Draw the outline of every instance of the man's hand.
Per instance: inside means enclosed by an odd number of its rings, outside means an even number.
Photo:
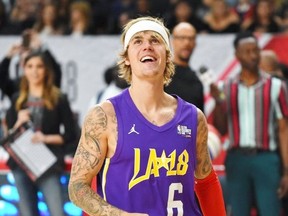
[[[283,175],[281,179],[279,187],[277,191],[278,195],[279,198],[283,198],[283,197],[288,195],[288,175],[286,174],[287,175]]]
[[[212,97],[216,100],[220,99],[223,93],[223,92],[220,91],[218,87],[215,83],[211,83],[210,86],[210,93]]]
[[[210,86],[210,93],[213,98],[217,98],[219,96],[220,92],[216,84],[215,83],[211,83]]]

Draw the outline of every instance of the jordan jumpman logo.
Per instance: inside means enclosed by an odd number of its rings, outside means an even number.
[[[128,134],[134,133],[139,134],[139,132],[137,132],[135,128],[135,124],[133,124],[133,126],[131,128],[129,133]]]

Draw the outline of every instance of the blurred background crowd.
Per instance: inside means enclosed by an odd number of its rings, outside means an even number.
[[[72,92],[79,92],[79,97],[85,101],[85,97],[91,98],[90,102],[86,104],[79,100],[85,109],[94,105],[121,91],[128,85],[117,79],[117,67],[111,56],[115,56],[113,45],[106,50],[102,50],[110,43],[114,41],[106,35],[115,35],[115,44],[120,44],[117,37],[121,32],[122,26],[131,19],[145,15],[161,17],[171,32],[176,25],[181,22],[189,22],[196,28],[197,35],[214,34],[222,34],[220,39],[232,45],[230,38],[227,42],[225,34],[232,36],[237,33],[249,31],[257,34],[268,33],[272,35],[288,34],[288,0],[282,0],[0,0],[0,36],[6,39],[0,43],[11,40],[15,40],[21,37],[21,43],[11,43],[9,49],[2,46],[0,64],[0,138],[8,133],[4,119],[9,104],[4,106],[3,99],[5,95],[11,101],[13,94],[19,91],[19,85],[24,69],[23,61],[31,51],[36,50],[43,52],[49,61],[55,81],[54,85],[67,94],[70,103],[75,102],[63,84],[69,81],[69,85],[73,86]],[[288,70],[287,61],[283,61],[270,47],[263,47],[259,67],[272,75],[283,79],[288,85]],[[213,60],[217,65],[225,64],[223,53],[233,56],[232,52],[228,50],[224,43],[219,43],[219,47],[211,48],[206,41],[197,45],[201,51],[199,55],[206,64]],[[76,121],[77,139],[79,136],[81,119],[77,116],[83,112],[72,109]],[[187,42],[192,55],[194,49],[196,37],[188,40],[180,37],[181,43]],[[91,83],[99,88],[98,83],[102,84],[102,75],[104,75],[105,87],[98,92],[89,89]],[[205,65],[207,68],[201,67],[198,72],[193,74],[201,79],[201,68],[205,72],[211,68],[219,74],[220,69]],[[72,141],[71,149],[67,149],[68,155],[73,155],[79,139]],[[213,156],[217,159],[220,153],[222,163],[225,156],[220,152],[225,144],[220,143],[217,152]],[[101,37],[92,37],[94,44],[86,36],[98,36],[104,34],[107,41],[101,41]],[[63,188],[67,189],[68,174],[62,182]],[[78,88],[75,80],[84,77],[85,81],[79,80],[80,84],[86,83]],[[77,46],[71,38],[82,38]],[[288,215],[287,199],[284,204],[285,210],[285,215]],[[73,57],[73,61],[67,61],[68,52]],[[60,41],[54,40],[53,36],[63,36]],[[194,91],[183,88],[184,92],[190,94]],[[93,77],[90,82],[86,81],[92,73]],[[15,63],[15,77],[11,77],[14,67]],[[92,49],[81,47],[84,43]],[[285,35],[286,43],[281,44],[281,48],[286,46],[287,40]],[[190,84],[190,80],[186,79],[191,88],[196,86]],[[74,216],[76,211],[69,206]],[[4,196],[0,193],[0,203]],[[196,59],[194,63],[200,62],[195,54]],[[225,195],[226,190],[224,181],[223,187]],[[48,37],[48,44],[43,37]],[[83,214],[78,208],[78,215]],[[183,80],[182,78],[180,87],[183,87]],[[190,56],[185,63],[189,64]],[[206,99],[205,106],[209,105]],[[217,54],[208,56],[213,52]],[[204,100],[203,102],[202,110],[204,110]],[[16,63],[11,61],[16,58]],[[229,73],[234,71],[230,68]],[[220,57],[214,59],[215,55]],[[230,61],[234,62],[232,56]],[[67,209],[66,214],[70,215]],[[67,37],[71,41],[66,41]],[[224,79],[221,74],[220,79]],[[88,49],[89,53],[85,53]]]
[[[159,16],[164,18],[166,24],[171,31],[175,25],[181,21],[187,21],[194,25],[199,33],[233,33],[248,30],[255,32],[271,32],[275,33],[288,31],[288,2],[284,0],[159,0],[155,1],[151,0],[0,0],[0,35],[19,35],[26,29],[34,29],[42,35],[69,35],[74,36],[108,34],[119,34],[121,30],[121,26],[131,19],[143,15]]]

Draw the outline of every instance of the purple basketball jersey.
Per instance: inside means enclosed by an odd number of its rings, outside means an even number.
[[[116,113],[118,125],[118,138],[116,150],[114,156],[110,159],[106,159],[103,168],[98,176],[97,187],[98,193],[109,203],[119,208],[129,212],[147,213],[150,216],[200,216],[201,214],[195,200],[194,189],[194,173],[196,161],[196,156],[197,110],[195,106],[188,103],[177,97],[178,103],[176,114],[172,120],[164,125],[159,127],[152,124],[140,113],[133,102],[128,90],[124,90],[120,95],[110,99],[114,107]]]

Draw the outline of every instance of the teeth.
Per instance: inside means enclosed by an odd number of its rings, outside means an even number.
[[[141,61],[142,62],[146,60],[150,60],[153,61],[154,59],[154,58],[150,56],[146,56],[142,58]]]

